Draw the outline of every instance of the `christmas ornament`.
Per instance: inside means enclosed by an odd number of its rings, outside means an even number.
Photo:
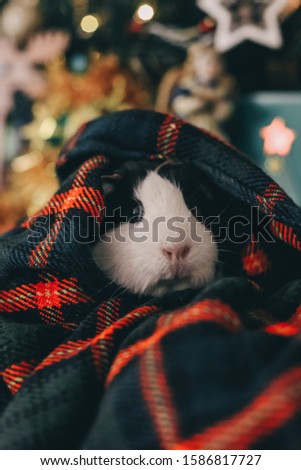
[[[236,121],[236,139],[233,144],[248,155],[278,183],[297,204],[301,205],[301,166],[300,162],[301,148],[301,124],[300,120],[301,92],[269,92],[265,91],[243,95],[237,106],[237,115],[240,119]]]
[[[224,66],[221,58],[215,49],[210,46],[197,43],[189,48],[186,62],[181,67],[170,70],[165,76],[162,81],[159,89],[156,110],[163,112],[172,112],[178,117],[196,126],[207,130],[224,139],[228,139],[222,127],[225,123],[232,115],[234,108],[233,100],[235,87],[234,81],[230,76],[225,73]]]
[[[39,34],[30,39],[25,49],[19,50],[16,46],[13,41],[7,38],[0,38],[0,136],[4,138],[5,130],[5,123],[8,115],[13,106],[14,100],[14,92],[21,91],[29,97],[33,99],[41,98],[46,92],[47,88],[47,81],[44,73],[35,66],[45,64],[56,57],[65,50],[68,44],[69,38],[67,34],[60,32],[47,32],[49,33]],[[3,183],[4,148],[2,139],[1,138],[0,151],[0,188]]]
[[[278,19],[281,13],[287,4],[287,0],[197,0],[198,6],[204,11],[210,15],[217,21],[217,29],[215,35],[214,42],[215,46],[219,51],[223,52],[236,46],[247,39],[271,48],[279,48],[282,44],[282,39]]]
[[[283,118],[276,117],[269,126],[263,127],[260,132],[260,136],[264,142],[263,151],[266,157],[265,167],[268,172],[272,174],[279,174],[283,172],[285,164],[283,157],[288,157],[291,152],[293,143],[295,142],[297,135],[295,131],[287,127]]]
[[[286,157],[290,154],[292,147],[297,135],[296,132],[286,126],[285,120],[279,117],[276,117],[269,126],[267,126],[261,129],[260,134],[261,137],[264,141],[264,153],[267,155],[277,155],[282,157]]]

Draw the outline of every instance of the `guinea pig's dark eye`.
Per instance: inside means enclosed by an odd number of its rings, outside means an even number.
[[[136,203],[132,210],[131,218],[130,219],[130,223],[137,223],[141,221],[144,215],[144,211],[143,206],[140,201],[135,201]]]

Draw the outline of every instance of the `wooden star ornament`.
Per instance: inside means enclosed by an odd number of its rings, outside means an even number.
[[[279,16],[287,4],[287,0],[197,0],[198,7],[209,14],[217,23],[217,27],[214,39],[215,46],[220,52],[224,52],[236,46],[246,40],[249,40],[271,48],[279,48],[282,44],[282,37],[279,25]]]

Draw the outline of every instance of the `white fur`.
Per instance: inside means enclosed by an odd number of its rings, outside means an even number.
[[[136,224],[124,223],[106,234],[112,238],[111,243],[99,242],[93,250],[94,259],[99,268],[111,279],[121,286],[134,293],[160,296],[170,291],[201,287],[213,279],[217,257],[217,247],[209,230],[194,218],[185,203],[181,190],[168,180],[151,171],[134,191],[134,197],[144,205],[144,217],[148,222],[150,231],[136,234],[137,237],[147,235],[147,240],[142,242],[130,240],[130,233],[137,228],[143,227],[143,221]],[[173,263],[163,254],[163,248],[172,250],[176,244],[190,248],[188,256]],[[168,229],[166,221],[172,217],[182,217],[184,220],[173,225],[185,231],[185,240],[169,242],[165,241],[168,236],[178,236],[174,232]],[[158,217],[165,217],[165,222],[158,225],[158,241],[154,241],[154,220]],[[192,218],[197,235],[202,237],[202,242],[192,241],[191,225],[187,217]],[[117,240],[119,233],[126,238],[126,242]]]

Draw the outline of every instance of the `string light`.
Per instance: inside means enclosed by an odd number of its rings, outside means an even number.
[[[136,16],[140,21],[146,22],[150,21],[153,17],[155,13],[154,9],[151,5],[147,4],[143,4],[137,9]]]
[[[87,15],[83,17],[80,25],[83,32],[84,31],[86,33],[94,33],[97,29],[99,26],[99,22],[97,18],[95,16],[91,15]]]

